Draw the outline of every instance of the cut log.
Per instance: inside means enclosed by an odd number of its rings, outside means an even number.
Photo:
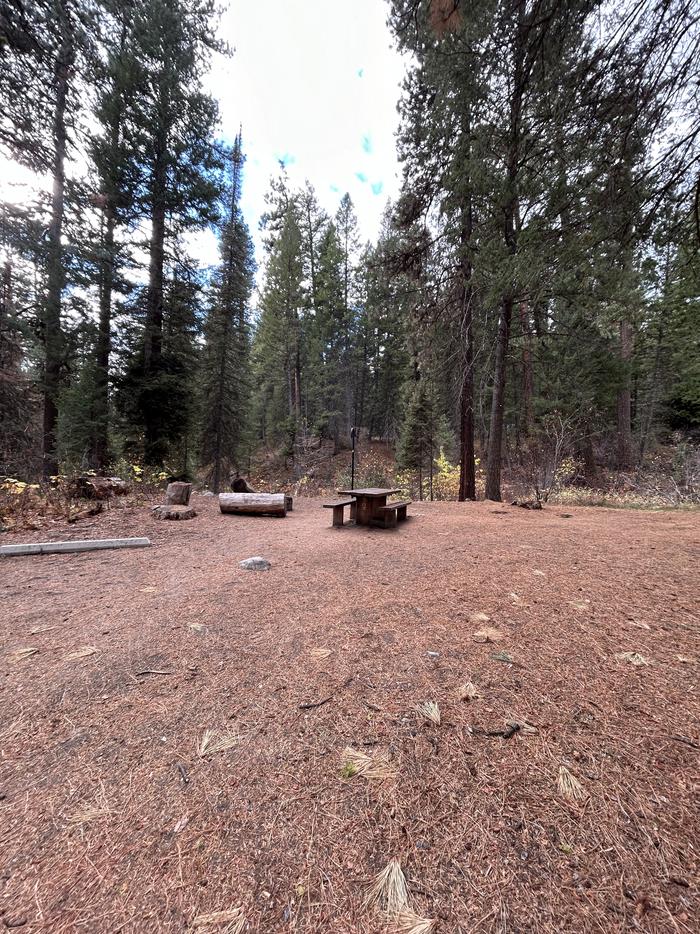
[[[193,484],[183,482],[173,482],[168,484],[166,491],[165,506],[176,505],[188,506]]]
[[[195,518],[197,514],[193,507],[184,505],[166,505],[153,506],[152,511],[154,518],[165,520],[183,520]]]
[[[245,493],[223,493],[218,495],[221,513],[274,515],[284,517],[287,510],[285,494]]]

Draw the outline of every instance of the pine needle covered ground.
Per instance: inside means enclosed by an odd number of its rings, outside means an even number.
[[[693,562],[700,530],[698,514],[633,512],[550,507],[538,513],[490,504],[418,503],[400,530],[332,529],[319,500],[298,500],[286,520],[221,516],[211,498],[195,497],[198,519],[187,523],[156,523],[146,507],[109,512],[85,522],[22,535],[27,539],[150,535],[156,546],[149,550],[2,559],[0,588],[0,923],[29,932],[320,932],[374,934],[391,931],[482,932],[691,932],[699,928],[697,818],[700,650]],[[242,571],[237,562],[258,553],[273,563],[266,574]],[[499,633],[498,643],[474,639],[477,612]],[[439,705],[439,724],[417,711],[427,700]]]

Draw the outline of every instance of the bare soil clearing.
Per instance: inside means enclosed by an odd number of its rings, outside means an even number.
[[[700,928],[698,889],[699,638],[696,571],[700,515],[567,508],[531,512],[492,504],[416,503],[399,529],[332,528],[319,500],[297,499],[286,519],[220,515],[215,498],[192,497],[199,518],[174,524],[153,520],[149,508],[111,511],[84,522],[20,536],[24,540],[149,536],[152,549],[1,559],[0,574],[0,926],[34,932],[221,932],[240,906],[253,932],[381,932],[388,924],[362,904],[375,875],[397,856],[406,875],[412,907],[444,932],[693,932]],[[383,778],[347,767],[347,747],[376,758]],[[259,554],[272,562],[265,573],[240,569],[238,561]],[[440,725],[415,711],[425,700],[438,702]]]

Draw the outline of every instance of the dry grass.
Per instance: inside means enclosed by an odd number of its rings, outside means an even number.
[[[39,649],[34,647],[21,647],[14,649],[7,653],[7,657],[10,662],[15,663],[31,657],[39,652]]]
[[[490,617],[486,614],[482,612],[477,611],[470,614],[468,619],[473,623],[485,623],[490,621]]]
[[[239,738],[237,734],[226,733],[216,730],[206,729],[196,745],[196,753],[198,757],[205,758],[227,750],[232,748],[238,744]]]
[[[192,922],[193,927],[198,928],[215,927],[226,926],[222,934],[241,934],[245,927],[246,921],[242,908],[241,907],[229,910],[224,910],[197,915]]]
[[[330,656],[333,653],[330,649],[318,647],[310,649],[310,654],[312,658],[319,659],[324,659]]]
[[[441,725],[441,713],[437,702],[431,701],[426,701],[416,705],[415,709],[421,717],[436,725]]]
[[[408,890],[405,877],[401,868],[400,861],[396,858],[392,858],[384,869],[377,874],[367,892],[364,903],[366,908],[379,910],[385,912],[390,918],[395,918],[408,908]]]
[[[375,754],[371,756],[347,746],[342,752],[343,768],[343,775],[348,778],[359,776],[371,780],[383,780],[395,777],[396,771],[386,757],[381,754]]]
[[[647,666],[651,664],[651,661],[644,656],[637,652],[623,652],[616,655],[617,658],[630,664],[637,667]]]
[[[64,660],[76,660],[91,656],[98,653],[98,647],[91,645],[86,645],[64,656]]]
[[[400,911],[397,916],[389,920],[391,934],[431,934],[435,929],[437,922],[435,919],[425,919],[409,908]]]
[[[582,800],[586,795],[583,785],[563,764],[559,769],[557,784],[559,794],[563,797],[569,800]]]
[[[478,699],[480,695],[476,686],[472,681],[467,681],[459,687],[459,696],[462,701],[470,702]]]

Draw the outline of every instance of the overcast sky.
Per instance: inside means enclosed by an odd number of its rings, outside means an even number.
[[[236,49],[232,58],[215,64],[209,88],[220,102],[224,135],[232,140],[242,123],[244,149],[247,155],[242,206],[254,237],[271,176],[277,173],[279,159],[285,162],[291,183],[302,185],[307,178],[315,187],[321,204],[333,214],[343,193],[348,191],[355,205],[363,238],[375,239],[386,200],[398,192],[398,168],[395,154],[396,108],[403,71],[402,60],[391,44],[391,36],[386,26],[387,6],[385,0],[247,0],[232,0],[221,21],[220,34]]]
[[[333,215],[344,192],[349,192],[356,208],[362,239],[375,239],[386,200],[398,192],[398,169],[395,153],[396,110],[404,63],[392,46],[386,23],[387,0],[230,0],[220,20],[220,35],[235,51],[231,58],[217,57],[206,87],[220,102],[223,135],[231,144],[241,124],[246,161],[243,191],[243,210],[255,242],[258,263],[262,260],[258,227],[271,177],[279,173],[279,160],[285,162],[291,185],[302,186],[307,178],[315,187],[321,205]],[[0,198],[21,202],[34,181],[33,174],[0,158]],[[214,233],[208,230],[193,236],[192,249],[205,265],[219,261]],[[72,172],[83,172],[82,164],[72,167]]]

